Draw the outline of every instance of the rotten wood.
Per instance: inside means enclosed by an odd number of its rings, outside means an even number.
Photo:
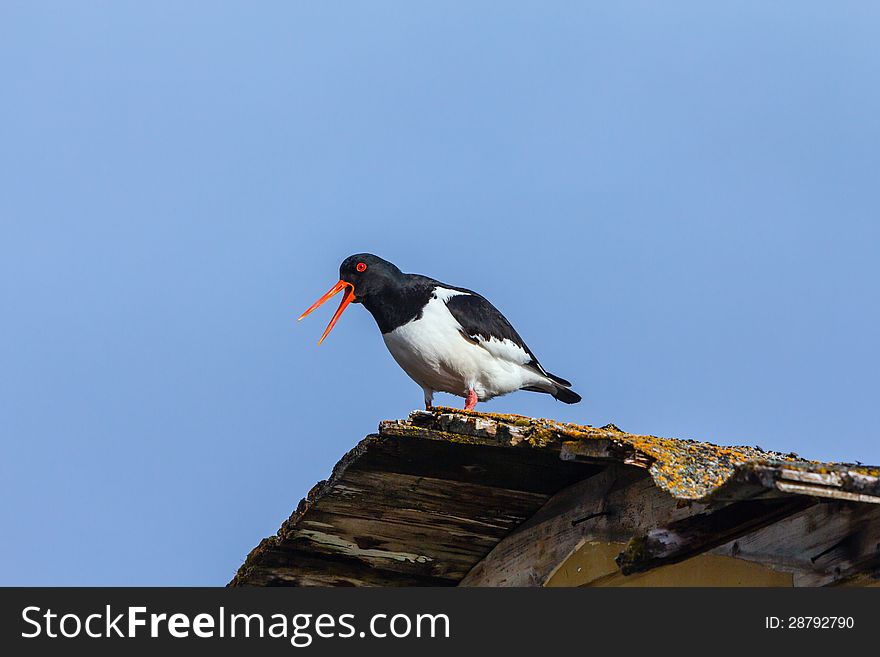
[[[656,487],[643,468],[612,463],[595,476],[570,486],[549,499],[535,515],[502,539],[488,555],[473,568],[461,582],[461,586],[543,586],[564,561],[586,542],[626,542],[636,533],[649,527],[690,516],[704,509],[706,505],[680,501]]]
[[[740,559],[771,565],[775,569],[794,573],[794,586],[828,586],[859,583],[880,582],[880,511],[877,505],[835,501],[821,503],[715,549],[712,553],[733,556]]]
[[[803,510],[815,503],[804,496],[778,499],[758,499],[731,503],[718,509],[707,510],[650,530],[631,539],[627,546],[615,560],[624,575],[646,571],[666,564],[677,563],[760,529]]]
[[[561,461],[556,454],[529,449],[512,449],[493,444],[452,442],[438,432],[424,431],[417,436],[391,431],[367,438],[338,464],[329,480],[315,487],[275,537],[265,540],[252,552],[234,580],[232,585],[361,586],[424,585],[446,586],[458,583],[504,536],[527,520],[558,490],[599,471],[599,466]]]
[[[367,437],[341,460],[328,480],[316,485],[278,532],[253,549],[231,585],[353,586],[544,585],[573,554],[585,555],[593,546],[630,545],[621,557],[622,572],[639,572],[706,552],[756,563],[792,574],[795,585],[828,585],[876,582],[880,576],[880,470],[869,467],[808,462],[749,448],[720,448],[709,444],[626,434],[615,428],[568,427],[554,421],[444,410],[414,413],[408,421],[382,422],[379,434]]]

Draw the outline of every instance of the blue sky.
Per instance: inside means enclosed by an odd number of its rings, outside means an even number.
[[[880,11],[877,4],[840,2],[505,3],[397,3],[3,2],[0,6],[0,303],[3,327],[0,343],[0,559],[3,584],[224,584],[259,538],[270,535],[340,456],[385,418],[402,418],[421,404],[421,390],[394,365],[368,312],[353,306],[321,347],[315,346],[335,303],[297,324],[294,318],[337,280],[337,266],[348,254],[370,250],[408,270],[479,290],[501,308],[549,369],[572,381],[585,402],[567,407],[542,394],[520,393],[485,404],[484,409],[619,426],[629,431],[763,446],[820,459],[880,462],[877,425],[880,144]]]

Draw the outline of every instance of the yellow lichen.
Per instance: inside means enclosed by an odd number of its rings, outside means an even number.
[[[561,423],[553,420],[510,414],[486,413],[441,407],[433,409],[434,418],[451,415],[472,418],[474,427],[477,418],[490,420],[513,429],[514,433],[523,436],[525,444],[537,448],[560,447],[566,441],[610,440],[621,445],[627,445],[638,453],[643,455],[657,484],[680,499],[701,500],[729,480],[739,466],[746,463],[785,464],[789,467],[799,468],[810,467],[812,471],[821,472],[823,465],[788,455],[765,451],[755,447],[741,446],[720,446],[705,442],[626,433],[612,425],[602,428],[583,425]],[[853,467],[850,472],[872,476],[880,474],[877,468]],[[446,432],[454,442],[468,442],[459,434]]]

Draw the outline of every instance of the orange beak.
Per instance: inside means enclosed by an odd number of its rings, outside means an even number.
[[[347,287],[349,288],[341,300],[340,304],[327,327],[319,340],[318,344],[319,346],[332,329],[347,306],[353,301],[355,297],[353,284],[341,280],[320,298],[299,317],[297,321],[301,320],[343,289]]]

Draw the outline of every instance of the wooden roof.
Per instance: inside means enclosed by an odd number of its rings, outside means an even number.
[[[600,428],[508,415],[486,414],[439,408],[431,412],[414,412],[407,421],[382,421],[378,433],[367,436],[336,465],[330,478],[314,487],[275,536],[263,540],[247,557],[230,585],[464,585],[542,584],[563,558],[588,539],[626,543],[617,560],[622,574],[641,572],[707,551],[735,551],[739,558],[775,558],[783,568],[800,569],[803,584],[839,582],[880,572],[880,557],[871,546],[880,536],[880,469],[858,465],[820,463],[749,447],[722,447],[700,442],[628,434],[610,425]],[[774,526],[800,533],[802,541],[772,536]],[[809,522],[823,522],[820,535],[805,536]],[[844,539],[862,547],[834,546]]]

